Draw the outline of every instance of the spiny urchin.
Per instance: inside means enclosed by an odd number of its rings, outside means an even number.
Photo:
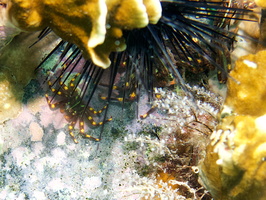
[[[162,11],[162,15],[157,24],[150,24],[145,28],[129,30],[124,30],[123,34],[125,38],[127,46],[126,50],[122,52],[115,52],[110,55],[111,65],[108,69],[103,69],[97,66],[90,60],[85,61],[82,57],[82,53],[76,46],[65,41],[61,41],[55,49],[44,59],[39,68],[44,67],[46,62],[50,59],[57,53],[58,60],[50,70],[53,75],[48,78],[52,88],[60,78],[62,84],[69,82],[72,73],[80,73],[79,79],[75,84],[74,89],[79,91],[80,100],[85,102],[82,108],[78,106],[72,108],[75,113],[75,109],[82,110],[80,113],[85,113],[88,108],[93,106],[92,102],[96,95],[97,91],[103,91],[99,88],[107,87],[101,96],[106,100],[107,107],[104,117],[106,120],[109,103],[113,99],[117,99],[124,102],[128,99],[139,100],[140,94],[143,89],[148,95],[150,101],[154,98],[154,87],[163,87],[177,84],[185,91],[191,90],[186,86],[184,78],[189,80],[187,73],[207,73],[211,70],[217,70],[219,80],[224,83],[228,76],[228,66],[230,66],[230,51],[232,50],[236,34],[227,30],[231,20],[243,20],[243,14],[248,13],[253,11],[246,9],[238,8],[230,1],[225,0],[217,1],[210,0],[206,1],[178,0],[172,1],[161,1]],[[41,39],[46,36],[51,30],[45,29],[40,36]],[[113,91],[117,89],[120,96],[114,96]],[[62,88],[58,87],[56,92],[61,92]],[[73,95],[78,93],[72,92]]]

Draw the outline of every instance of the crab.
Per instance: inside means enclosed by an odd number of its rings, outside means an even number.
[[[89,122],[90,125],[94,127],[103,125],[103,124],[112,120],[112,117],[104,120],[105,121],[96,122],[94,118],[98,115],[102,113],[107,107],[106,105],[98,111],[91,107],[86,103],[85,104],[74,82],[80,74],[78,73],[70,80],[68,84],[65,84],[62,80],[62,76],[60,76],[58,81],[54,83],[58,86],[54,87],[52,82],[48,80],[48,85],[50,89],[54,94],[53,98],[50,99],[48,94],[45,95],[48,104],[51,110],[60,109],[60,113],[64,113],[64,117],[69,124],[68,127],[69,133],[75,143],[79,143],[74,133],[76,123],[79,121],[79,133],[83,138],[87,138],[96,141],[100,141],[100,139],[92,136],[86,133],[84,128],[85,122]]]

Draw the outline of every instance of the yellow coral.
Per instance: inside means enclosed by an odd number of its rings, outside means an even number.
[[[266,168],[266,128],[265,124],[266,120],[266,115],[260,117],[244,116],[236,116],[229,127],[222,126],[223,130],[220,129],[213,134],[218,134],[219,131],[223,131],[219,138],[219,141],[215,141],[214,146],[210,145],[207,151],[207,155],[201,167],[201,178],[212,194],[215,199],[222,200],[248,200],[252,199],[263,200],[266,194],[264,187],[266,184],[266,176],[265,172]]]
[[[262,51],[254,55],[248,55],[240,58],[237,62],[235,69],[229,74],[235,79],[229,79],[228,86],[228,93],[225,104],[233,109],[234,112],[238,114],[258,116],[263,115],[266,111],[266,89],[265,85],[266,79],[265,73],[266,69],[266,51]]]
[[[47,26],[49,26],[57,35],[66,40],[77,45],[83,52],[84,58],[91,58],[94,63],[101,67],[106,68],[110,65],[109,54],[113,51],[120,51],[125,50],[126,46],[122,37],[122,30],[128,30],[136,28],[142,28],[148,25],[148,23],[157,23],[157,22],[161,16],[161,6],[159,0],[55,0],[12,0],[7,3],[9,18],[12,23],[19,28],[25,31],[31,31],[40,30]]]
[[[255,0],[255,2],[258,6],[263,7],[265,8],[266,6],[266,1],[264,0]]]
[[[266,92],[265,86],[266,78],[265,74],[266,68],[266,51],[262,51],[254,55],[244,56],[237,61],[235,69],[229,74],[236,80],[230,79],[228,85],[228,93],[222,115],[221,122],[216,131],[212,134],[212,141],[207,150],[207,154],[205,159],[201,166],[201,177],[205,185],[208,187],[215,199],[230,200],[234,200],[265,199],[266,193],[264,188],[266,184],[266,102],[265,104]],[[227,115],[223,114],[228,111]]]

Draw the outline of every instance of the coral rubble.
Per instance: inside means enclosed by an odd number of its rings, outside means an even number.
[[[212,135],[212,141],[207,150],[207,155],[201,167],[201,176],[204,183],[211,192],[215,199],[245,200],[254,199],[265,199],[266,194],[264,188],[266,184],[266,125],[266,103],[265,105],[266,91],[265,86],[266,78],[265,74],[266,68],[266,51],[261,51],[254,55],[248,55],[240,58],[236,63],[236,68],[229,74],[233,77],[228,81],[228,95],[226,99],[225,104],[220,116],[221,121],[216,130]]]
[[[132,116],[132,111],[128,110],[121,116],[121,107],[112,106],[110,112],[115,115],[120,115],[126,122],[124,123],[115,118],[112,124],[106,124],[103,138],[99,144],[88,140],[81,140],[79,145],[74,144],[70,137],[66,137],[67,127],[63,117],[60,112],[52,111],[46,106],[45,97],[39,98],[28,103],[26,108],[16,119],[10,120],[1,125],[0,146],[1,157],[0,164],[3,169],[0,173],[0,195],[5,199],[75,199],[153,199],[211,199],[210,195],[202,187],[197,181],[198,175],[197,163],[199,158],[204,156],[204,149],[208,135],[210,131],[205,132],[207,128],[212,129],[216,124],[213,117],[218,111],[220,98],[202,88],[196,87],[190,87],[196,99],[196,106],[193,98],[187,96],[182,92],[173,92],[169,90],[157,89],[156,92],[162,97],[153,103],[158,108],[150,117],[140,122],[136,121],[130,121],[128,116]]]

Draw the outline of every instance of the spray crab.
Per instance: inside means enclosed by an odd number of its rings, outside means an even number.
[[[77,87],[75,83],[76,78],[81,74],[77,73],[68,83],[64,83],[67,81],[62,81],[62,74],[59,78],[54,84],[50,81],[48,81],[49,88],[54,94],[50,100],[48,94],[45,95],[47,101],[50,109],[54,110],[59,108],[61,113],[65,113],[64,117],[69,123],[68,127],[69,133],[75,143],[79,143],[78,142],[74,133],[74,129],[77,122],[79,121],[79,133],[83,138],[87,138],[91,139],[95,141],[100,141],[100,139],[92,136],[86,133],[85,132],[85,122],[89,122],[90,125],[94,127],[103,125],[103,124],[112,120],[112,117],[96,123],[95,118],[100,114],[108,107],[106,106],[99,110],[98,111],[88,105],[90,103],[84,103],[83,95],[82,94]]]

